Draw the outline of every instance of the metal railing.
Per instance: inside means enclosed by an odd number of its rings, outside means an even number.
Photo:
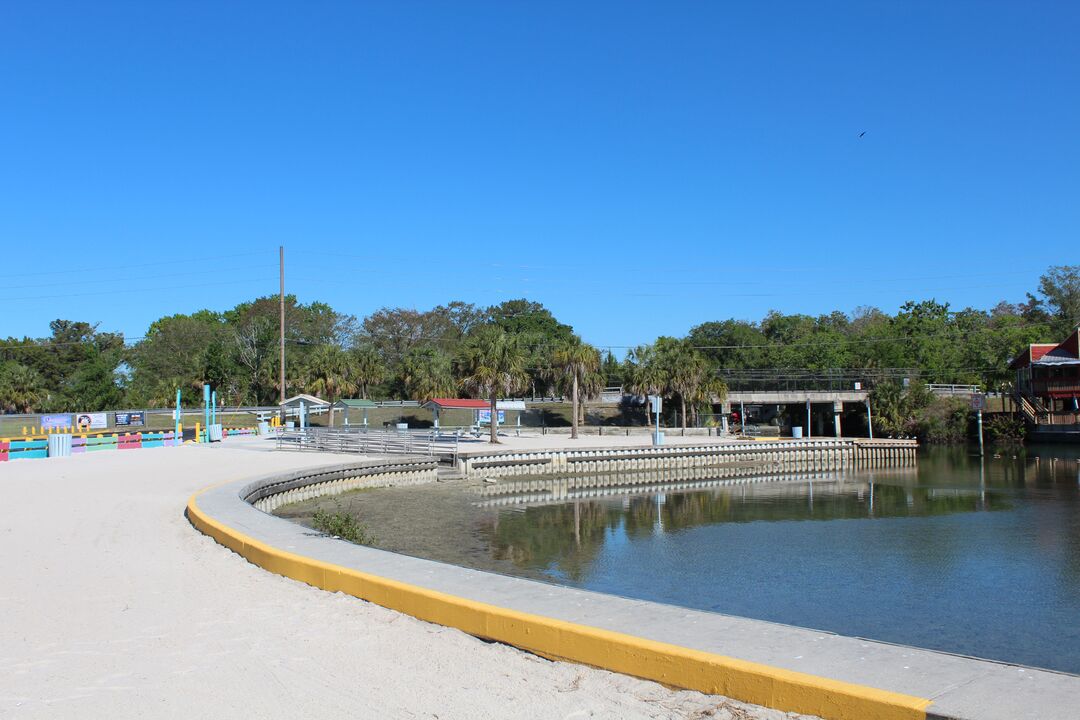
[[[917,369],[892,368],[867,368],[861,369],[816,370],[802,369],[719,369],[717,374],[726,384],[730,392],[767,391],[841,391],[858,389],[871,390],[877,384],[883,382],[901,382],[905,379],[915,383],[921,375]]]
[[[935,395],[942,396],[970,396],[980,392],[979,386],[975,385],[941,384],[935,384],[931,383],[926,385],[927,390]]]
[[[448,457],[452,463],[457,461],[459,442],[464,438],[461,431],[449,432],[435,429],[425,430],[388,430],[357,427],[333,428],[309,427],[302,429],[284,429],[277,432],[277,446],[279,450],[314,451],[371,455],[418,455],[432,457]]]
[[[1066,379],[1062,380],[1033,380],[1031,383],[1031,393],[1040,396],[1044,396],[1054,393],[1071,393],[1075,395],[1080,395],[1080,380],[1074,379]]]

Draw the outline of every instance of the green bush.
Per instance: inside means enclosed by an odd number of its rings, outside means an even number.
[[[960,444],[967,441],[971,412],[967,404],[962,400],[946,398],[935,398],[930,404],[918,410],[915,416],[915,433],[922,442],[929,444]]]
[[[995,443],[1005,446],[1018,446],[1023,444],[1026,429],[1023,422],[1017,417],[1004,414],[995,414],[989,418],[986,424],[986,428]]]
[[[355,517],[342,509],[338,504],[336,511],[331,513],[320,509],[315,512],[312,517],[312,527],[317,530],[353,543],[363,545],[374,545],[377,539],[369,532],[368,528]]]

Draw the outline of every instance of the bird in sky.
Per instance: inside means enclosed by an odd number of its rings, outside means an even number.
[[[862,131],[859,135],[858,137],[861,138],[866,135],[866,131]]]

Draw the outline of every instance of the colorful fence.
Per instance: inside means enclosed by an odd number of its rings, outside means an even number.
[[[127,450],[175,446],[184,443],[182,438],[178,441],[173,431],[162,432],[108,433],[72,435],[72,455],[111,450]],[[48,458],[48,436],[12,438],[0,438],[0,463],[11,460],[44,458]],[[223,438],[256,435],[258,431],[254,428],[223,428]],[[204,430],[199,433],[199,442],[206,442],[206,434]]]

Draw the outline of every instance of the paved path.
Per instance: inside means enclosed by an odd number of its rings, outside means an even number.
[[[777,624],[625,598],[468,569],[349,544],[311,534],[301,527],[261,513],[238,499],[238,483],[199,494],[198,507],[215,520],[263,543],[323,562],[475,602],[608,631],[800,673],[931,701],[931,716],[967,720],[1011,720],[1032,718],[1070,720],[1079,717],[1080,677]],[[566,657],[584,657],[565,653],[547,648],[549,653]],[[933,611],[933,598],[927,598],[928,613]]]
[[[341,595],[327,593],[258,569],[194,530],[182,514],[188,495],[206,485],[286,468],[295,468],[357,458],[266,452],[267,443],[237,439],[218,447],[194,446],[0,463],[0,718],[193,718],[315,718],[338,717],[421,718],[672,718],[679,717],[784,718],[784,714],[565,663],[553,663]]]

